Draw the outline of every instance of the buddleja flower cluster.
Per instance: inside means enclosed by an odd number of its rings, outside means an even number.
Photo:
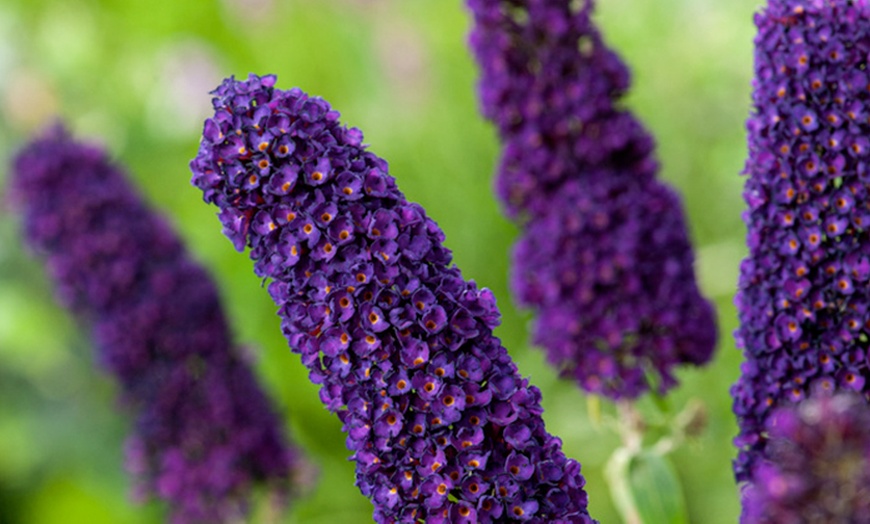
[[[239,249],[249,246],[257,275],[271,279],[268,289],[279,308],[284,333],[320,387],[321,400],[342,420],[356,469],[358,488],[373,501],[376,522],[480,522],[591,523],[580,465],[562,454],[560,440],[545,432],[539,390],[528,384],[491,331],[500,318],[492,293],[464,280],[443,244],[444,234],[419,205],[407,201],[389,174],[386,162],[363,148],[361,131],[339,125],[339,114],[324,101],[297,90],[275,90],[275,76],[251,76],[245,81],[226,80],[214,93],[215,116],[206,121],[199,153],[192,163],[193,183],[203,190],[205,200],[218,206],[225,233]]]
[[[870,408],[864,399],[854,395],[841,394],[837,396],[811,397],[794,407],[780,408],[768,419],[769,441],[764,461],[759,462],[743,492],[743,505],[742,524],[776,524],[809,522],[870,524]]]
[[[870,293],[870,206],[868,200],[870,144],[868,52],[870,45],[870,5],[846,0],[805,1],[774,0],[756,16],[754,110],[748,122],[749,148],[744,196],[749,208],[745,215],[748,231],[749,256],[742,264],[737,300],[740,323],[736,338],[746,358],[740,379],[731,390],[741,432],[734,442],[741,450],[734,469],[739,480],[747,479],[753,466],[765,452],[764,428],[772,410],[780,404],[801,401],[814,386],[827,390],[845,389],[866,394]]]
[[[524,229],[514,251],[512,285],[521,304],[536,309],[535,342],[547,349],[549,361],[589,391],[613,397],[636,397],[651,387],[649,376],[655,376],[659,393],[676,384],[672,369],[679,364],[704,364],[711,358],[717,336],[713,309],[700,295],[695,282],[692,254],[679,198],[657,180],[652,139],[633,116],[618,105],[630,81],[625,65],[604,43],[590,19],[593,1],[537,0],[522,3],[506,0],[467,0],[476,20],[470,42],[481,68],[479,91],[483,114],[497,125],[503,146],[496,186],[506,210],[521,221]]]
[[[23,213],[26,242],[45,258],[60,299],[92,327],[100,363],[118,378],[124,404],[137,414],[136,431],[128,445],[128,467],[136,476],[138,496],[156,495],[170,502],[171,522],[182,524],[232,522],[242,517],[253,482],[266,482],[282,492],[297,461],[296,452],[285,443],[280,424],[247,364],[234,352],[216,288],[204,270],[191,259],[167,224],[144,205],[119,168],[110,163],[101,149],[74,142],[62,128],[55,128],[23,149],[15,158],[11,183],[12,201]]]

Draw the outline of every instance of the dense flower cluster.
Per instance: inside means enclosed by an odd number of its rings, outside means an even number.
[[[300,354],[327,407],[341,418],[356,467],[358,488],[373,501],[376,522],[480,522],[591,523],[579,462],[565,458],[559,439],[545,432],[539,391],[524,380],[492,331],[500,318],[492,293],[462,278],[443,242],[443,233],[419,205],[408,202],[389,174],[386,162],[363,148],[361,131],[339,125],[339,114],[324,101],[297,90],[275,90],[275,76],[251,76],[245,81],[226,80],[214,93],[215,116],[205,122],[204,137],[192,167],[194,184],[203,190],[205,200],[218,206],[225,233],[239,249],[249,246],[257,275],[271,279],[269,290],[277,305],[291,349]]]
[[[742,264],[737,300],[740,324],[736,337],[745,357],[742,374],[732,391],[740,432],[734,443],[741,450],[734,469],[738,479],[746,481],[754,463],[764,454],[766,420],[777,405],[802,400],[816,383],[827,390],[844,389],[867,393],[868,368],[866,347],[870,333],[870,205],[868,201],[870,146],[868,51],[870,47],[870,4],[845,0],[771,0],[766,9],[756,15],[754,110],[748,121],[749,156],[745,170],[749,256]]]
[[[870,523],[870,408],[864,399],[854,395],[843,394],[836,396],[825,395],[808,398],[796,406],[779,408],[768,420],[769,441],[764,461],[757,462],[748,484],[744,486],[742,500],[743,505],[742,524],[838,523],[865,524]]]
[[[619,107],[619,101],[630,82],[624,63],[605,46],[590,19],[593,1],[535,0],[522,3],[506,0],[467,0],[476,21],[470,39],[482,71],[479,86],[482,113],[497,125],[504,146],[496,185],[507,211],[521,220],[524,232],[514,252],[512,284],[520,303],[536,310],[535,342],[547,349],[549,360],[587,390],[613,397],[635,397],[652,387],[647,378],[656,376],[660,393],[674,385],[673,367],[686,363],[698,365],[708,362],[715,346],[716,328],[713,309],[700,295],[695,282],[692,254],[679,197],[657,180],[652,139],[633,116]]]
[[[244,515],[248,493],[255,481],[266,482],[283,492],[298,458],[285,442],[280,423],[246,362],[234,350],[213,280],[187,254],[179,240],[163,220],[146,207],[117,167],[111,164],[100,149],[74,142],[65,131],[57,127],[22,150],[13,162],[12,203],[22,211],[27,244],[46,258],[49,271],[57,285],[59,298],[92,327],[100,362],[118,378],[124,404],[137,414],[136,430],[128,445],[128,467],[136,476],[138,496],[156,495],[170,502],[171,521],[178,524],[230,522]]]

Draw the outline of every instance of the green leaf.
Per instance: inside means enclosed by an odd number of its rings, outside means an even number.
[[[640,524],[639,517],[629,481],[629,468],[632,458],[632,454],[627,448],[621,447],[616,449],[605,466],[605,477],[609,487],[612,499],[625,524]]]
[[[688,523],[687,513],[681,487],[672,466],[667,458],[657,454],[645,451],[634,457],[629,466],[630,484],[641,523],[646,524],[684,524]]]
[[[647,450],[631,451],[624,447],[616,450],[606,466],[606,475],[612,497],[617,508],[626,524],[688,524],[688,517],[681,487],[672,466],[665,457]]]

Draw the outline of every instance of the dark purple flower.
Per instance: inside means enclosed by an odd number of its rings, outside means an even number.
[[[742,488],[743,512],[740,519],[741,524],[780,524],[812,522],[870,524],[870,408],[864,399],[854,395],[842,394],[835,396],[821,394],[805,400],[796,406],[783,407],[776,410],[767,420],[768,442],[763,459],[756,462],[746,483]]]
[[[466,0],[476,23],[469,39],[480,66],[479,95],[483,114],[497,125],[503,148],[496,186],[507,212],[519,220],[524,228],[513,254],[512,286],[520,304],[535,309],[534,342],[546,348],[550,362],[586,390],[616,398],[634,398],[653,387],[662,394],[677,383],[672,369],[679,364],[703,365],[711,358],[717,335],[713,309],[698,293],[693,267],[693,257],[679,197],[655,178],[657,169],[651,137],[631,114],[621,109],[621,98],[630,83],[624,63],[606,47],[590,19],[594,1],[536,0],[521,3],[505,0]]]
[[[271,279],[269,290],[278,307],[291,350],[301,355],[315,382],[321,384],[321,399],[343,421],[361,492],[373,501],[376,522],[502,522],[502,518],[540,522],[591,523],[579,464],[563,455],[560,441],[546,432],[541,416],[540,391],[518,375],[517,368],[491,331],[500,318],[491,293],[462,278],[443,242],[445,236],[419,205],[407,202],[388,173],[386,162],[363,148],[361,131],[342,127],[328,103],[297,90],[280,91],[253,74],[246,81],[226,80],[214,93],[215,122],[228,137],[234,118],[247,118],[263,108],[288,125],[284,131],[268,126],[260,131],[294,140],[294,152],[285,158],[272,156],[273,170],[290,164],[306,174],[286,196],[246,187],[235,179],[221,144],[204,140],[192,165],[193,183],[204,191],[204,199],[222,210],[218,215],[232,239],[239,228],[226,218],[291,212],[328,236],[331,225],[323,224],[318,214],[325,204],[331,211],[333,224],[340,221],[351,229],[344,244],[335,244],[332,258],[316,257],[316,246],[300,243],[292,264],[270,262],[283,256],[286,231],[293,223],[281,224],[274,231],[244,228],[257,275]],[[539,463],[555,464],[554,474],[544,478],[534,473]],[[336,299],[347,298],[348,316],[331,312]],[[557,507],[545,501],[555,489],[567,495]],[[336,332],[350,337],[349,351],[335,341]],[[498,479],[509,479],[514,489],[500,491]],[[510,442],[522,437],[522,449]],[[333,365],[336,351],[343,365]],[[246,170],[257,171],[249,159]],[[325,308],[330,314],[311,314]]]
[[[870,44],[870,3],[845,0],[770,0],[766,8],[756,15],[754,107],[747,124],[749,149],[744,196],[749,208],[745,215],[748,231],[749,257],[742,263],[737,302],[740,324],[735,337],[747,361],[732,391],[740,432],[735,441],[740,452],[734,467],[738,480],[748,480],[756,464],[766,455],[768,419],[775,408],[805,398],[813,387],[851,390],[867,395],[868,368],[864,353],[870,330],[870,289],[867,285],[870,255],[866,166],[870,157],[866,136],[870,131],[865,106],[870,100],[864,69]]]
[[[253,482],[265,482],[283,491],[300,459],[285,441],[280,422],[245,359],[234,349],[215,285],[203,269],[193,261],[167,223],[146,206],[117,166],[111,164],[102,150],[75,142],[59,126],[25,147],[14,160],[11,182],[12,203],[23,215],[25,239],[33,250],[44,257],[58,288],[58,297],[92,328],[100,362],[118,378],[124,404],[136,413],[136,430],[128,445],[128,468],[136,475],[137,496],[155,495],[168,501],[173,524],[233,522],[244,516]],[[226,222],[235,228],[240,216],[226,215]],[[213,125],[206,128],[208,136],[215,136]],[[254,229],[269,230],[260,223]]]

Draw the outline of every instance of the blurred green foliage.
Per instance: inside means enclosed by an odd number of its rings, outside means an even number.
[[[474,94],[475,68],[465,45],[470,21],[462,3],[415,0],[3,0],[0,4],[0,160],[5,166],[14,149],[55,114],[67,119],[77,135],[103,142],[130,171],[153,205],[169,215],[198,258],[216,275],[239,341],[259,348],[258,373],[286,416],[288,430],[320,467],[319,483],[279,521],[289,523],[371,523],[371,505],[357,491],[339,422],[322,407],[302,365],[288,349],[271,302],[245,260],[221,235],[213,210],[200,202],[200,192],[190,187],[187,164],[196,151],[202,119],[209,113],[210,91],[224,76],[277,73],[281,88],[297,85],[330,101],[343,115],[343,122],[362,128],[373,151],[391,162],[391,171],[410,200],[419,201],[444,230],[463,274],[496,292],[504,318],[498,333],[521,369],[543,391],[547,429],[563,439],[565,452],[583,463],[593,515],[603,523],[619,522],[603,480],[603,466],[619,441],[608,427],[589,423],[583,396],[572,383],[562,382],[527,343],[528,314],[516,311],[507,288],[508,254],[517,230],[501,214],[490,189],[498,149],[493,129],[478,116]],[[732,301],[740,260],[745,255],[740,175],[745,155],[743,123],[748,113],[754,12],[760,0],[599,0],[597,17],[607,41],[627,60],[635,76],[628,103],[657,137],[663,177],[685,194],[702,288],[719,309],[721,340],[716,360],[705,369],[681,371],[682,386],[666,399],[665,407],[675,413],[691,398],[701,398],[709,411],[707,431],[673,453],[692,523],[735,523],[740,506],[730,467],[736,429],[728,389],[737,377],[740,357],[731,337],[736,321]],[[94,363],[87,336],[55,303],[42,269],[21,247],[14,216],[0,214],[0,524],[145,523],[162,521],[160,504],[132,505],[122,464],[122,442],[130,424],[130,415],[116,410],[114,384]],[[639,407],[655,419],[661,409],[647,398]],[[603,402],[604,418],[613,415],[613,407]]]

